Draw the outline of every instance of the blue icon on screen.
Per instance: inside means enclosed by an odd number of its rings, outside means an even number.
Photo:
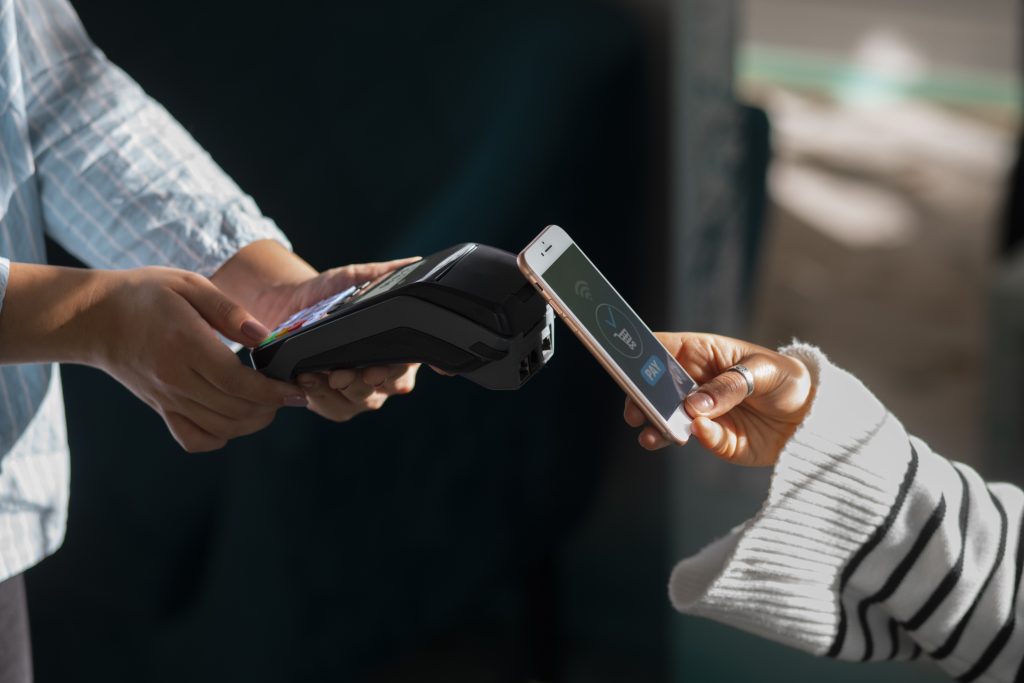
[[[666,371],[666,367],[663,361],[656,356],[651,356],[646,362],[642,369],[642,375],[644,379],[649,385],[654,386],[660,379]]]

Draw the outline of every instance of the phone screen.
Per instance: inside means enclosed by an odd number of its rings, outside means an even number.
[[[570,244],[564,253],[548,266],[542,276],[548,287],[556,293],[562,302],[647,398],[657,411],[667,420],[696,385],[685,371],[575,244]]]

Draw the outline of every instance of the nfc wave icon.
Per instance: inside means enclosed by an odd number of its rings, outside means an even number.
[[[591,291],[588,282],[582,280],[575,282],[574,288],[576,295],[586,300],[591,301],[592,299]]]

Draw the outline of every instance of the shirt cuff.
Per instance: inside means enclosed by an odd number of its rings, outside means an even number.
[[[774,470],[767,498],[758,514],[723,538],[676,565],[669,582],[669,595],[674,607],[683,612],[706,616],[753,633],[817,654],[824,654],[832,644],[839,619],[838,586],[841,570],[884,520],[895,501],[910,458],[906,434],[900,424],[857,378],[831,364],[816,347],[795,343],[779,351],[802,360],[810,370],[816,391],[810,412],[782,452]]]
[[[9,277],[10,263],[9,259],[0,257],[0,312],[2,312],[3,305],[5,298],[8,281]]]

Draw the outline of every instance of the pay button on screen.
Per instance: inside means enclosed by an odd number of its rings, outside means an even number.
[[[645,363],[642,369],[642,375],[644,379],[649,385],[654,386],[660,379],[666,371],[666,366],[662,360],[656,356],[652,355]]]

